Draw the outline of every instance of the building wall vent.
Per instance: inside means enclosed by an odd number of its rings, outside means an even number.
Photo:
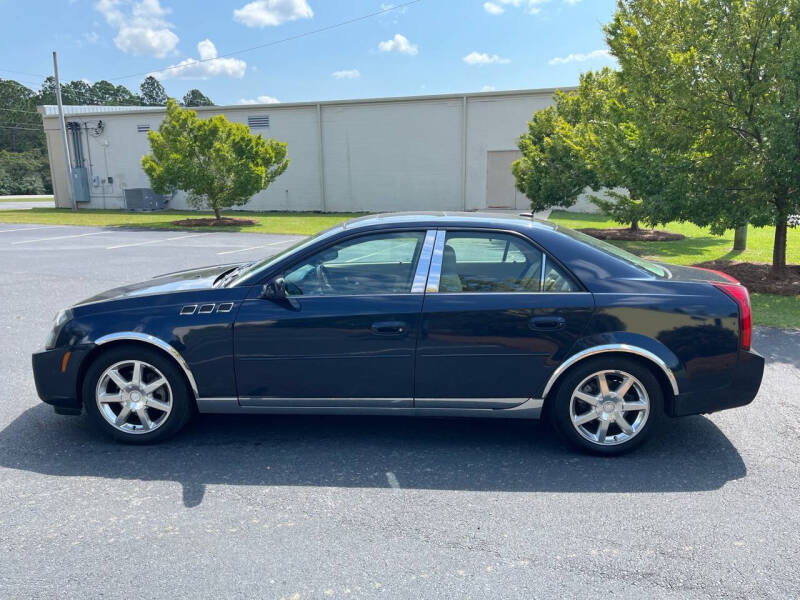
[[[145,133],[149,131],[150,129],[150,125],[148,124],[138,124],[136,128],[138,133]]]
[[[248,116],[248,125],[251,129],[260,128],[268,128],[270,125],[270,119],[269,115],[259,115],[257,116]]]

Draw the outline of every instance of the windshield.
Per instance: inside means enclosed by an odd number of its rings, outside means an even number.
[[[343,225],[335,225],[315,235],[300,241],[277,254],[264,259],[245,265],[234,273],[230,280],[226,282],[226,287],[231,287],[248,282],[252,283],[263,272],[279,261],[292,254],[301,251],[307,247],[342,230]]]
[[[558,226],[558,231],[584,243],[626,261],[659,277],[669,277],[669,273],[665,268],[660,265],[637,256],[614,245],[577,231],[562,226]]]

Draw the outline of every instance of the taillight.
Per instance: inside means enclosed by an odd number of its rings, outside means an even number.
[[[734,300],[738,306],[739,310],[740,338],[740,345],[742,349],[749,350],[751,345],[752,333],[752,320],[751,305],[748,291],[742,284],[731,284],[714,282],[713,285]]]

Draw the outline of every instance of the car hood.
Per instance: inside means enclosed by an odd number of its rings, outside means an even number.
[[[198,268],[159,275],[149,280],[110,289],[100,293],[77,304],[76,306],[96,302],[122,299],[146,295],[172,293],[193,290],[211,289],[218,278],[223,274],[239,266],[239,263]]]

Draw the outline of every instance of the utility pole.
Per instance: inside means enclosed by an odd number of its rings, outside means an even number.
[[[54,74],[55,78],[56,94],[59,116],[59,122],[61,130],[65,161],[68,196],[73,210],[77,210],[77,205],[74,194],[72,185],[71,162],[69,147],[64,116],[58,67],[57,54],[54,50],[53,54]]]

